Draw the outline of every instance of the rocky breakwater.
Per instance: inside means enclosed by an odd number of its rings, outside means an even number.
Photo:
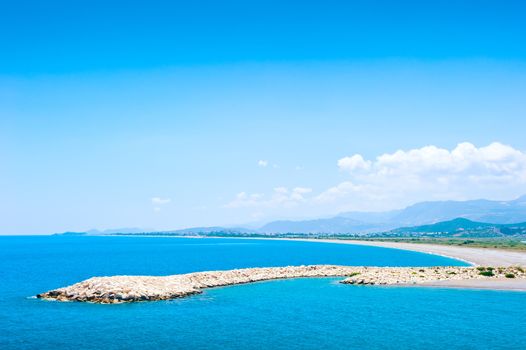
[[[94,277],[70,286],[53,290],[37,295],[38,298],[62,301],[73,301],[103,303],[119,303],[141,301],[164,300],[184,297],[202,292],[202,289],[277,279],[304,278],[309,277],[348,277],[341,282],[347,284],[380,285],[414,284],[454,279],[458,280],[486,278],[526,278],[523,268],[517,267],[496,268],[466,267],[401,268],[383,267],[362,267],[327,265],[311,265],[267,268],[252,268],[222,271],[200,272],[167,276],[128,276]]]
[[[395,285],[422,284],[441,281],[470,280],[484,280],[491,279],[495,280],[510,279],[526,279],[526,270],[519,266],[513,267],[450,267],[404,268],[391,268],[363,267],[359,273],[345,279],[340,283],[349,284],[374,285]]]

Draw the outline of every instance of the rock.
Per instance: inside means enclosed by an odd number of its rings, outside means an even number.
[[[347,284],[370,285],[386,285],[405,284],[410,285],[441,280],[451,280],[493,278],[505,278],[505,274],[514,274],[515,278],[526,278],[525,270],[519,267],[510,267],[494,268],[492,276],[486,276],[479,274],[487,268],[463,267],[403,268],[383,267],[366,267],[323,265],[311,265],[268,268],[253,268],[223,271],[198,272],[180,275],[164,276],[128,276],[94,277],[70,286],[38,294],[37,298],[65,301],[75,301],[101,303],[116,303],[173,299],[201,293],[203,288],[224,286],[268,280],[304,277],[346,277],[341,283]]]

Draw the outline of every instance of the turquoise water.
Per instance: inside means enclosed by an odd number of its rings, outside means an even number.
[[[117,237],[0,237],[0,349],[7,349],[187,349],[266,349],[322,348],[329,349],[410,349],[444,348],[467,349],[523,349],[526,342],[526,293],[422,288],[344,286],[331,278],[276,281],[207,290],[203,294],[184,299],[170,301],[116,305],[48,302],[28,297],[39,292],[77,282],[94,275],[137,274],[161,275],[195,271],[244,267],[313,264],[420,266],[464,264],[446,258],[410,252],[360,246],[284,241]]]

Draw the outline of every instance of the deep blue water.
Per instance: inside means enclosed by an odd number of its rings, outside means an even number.
[[[417,349],[442,348],[465,349],[523,349],[526,342],[526,293],[510,292],[391,287],[372,287],[341,285],[333,278],[275,281],[207,290],[203,294],[180,300],[114,305],[48,302],[28,297],[43,291],[77,282],[96,275],[137,274],[160,275],[197,271],[246,267],[321,264],[400,266],[464,265],[458,261],[424,254],[372,247],[304,242],[222,239],[196,239],[117,237],[0,237],[0,349],[188,349],[271,349],[365,349]]]

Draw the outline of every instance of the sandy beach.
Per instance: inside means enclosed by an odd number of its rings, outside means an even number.
[[[522,291],[526,291],[526,279],[505,279],[499,278],[497,279],[480,279],[458,280],[447,280],[428,282],[421,283],[417,286],[440,287],[449,288],[472,289],[497,290]]]
[[[484,248],[478,248],[454,246],[410,243],[354,240],[318,239],[306,239],[303,241],[324,242],[329,243],[348,244],[372,246],[406,250],[438,255],[452,258],[464,261],[477,266],[514,266],[512,265],[526,266],[526,252]]]
[[[349,244],[372,246],[395,249],[399,249],[439,255],[461,260],[476,266],[526,266],[526,252],[495,249],[452,246],[442,245],[424,244],[397,242],[366,241],[356,240],[332,240],[320,240],[328,243]],[[448,280],[419,283],[419,286],[472,289],[508,290],[519,291],[526,291],[526,280],[522,279],[494,279],[488,280],[467,279],[465,280]]]
[[[463,261],[471,265],[476,266],[526,266],[526,252],[499,249],[483,248],[466,247],[447,245],[410,243],[360,240],[326,239],[300,238],[281,238],[259,237],[212,237],[207,238],[234,239],[263,240],[276,240],[297,241],[340,244],[346,244],[370,246],[413,251],[447,257]],[[171,236],[175,238],[193,238],[200,239],[207,237],[189,236]],[[162,236],[149,236],[152,237],[164,237]]]

